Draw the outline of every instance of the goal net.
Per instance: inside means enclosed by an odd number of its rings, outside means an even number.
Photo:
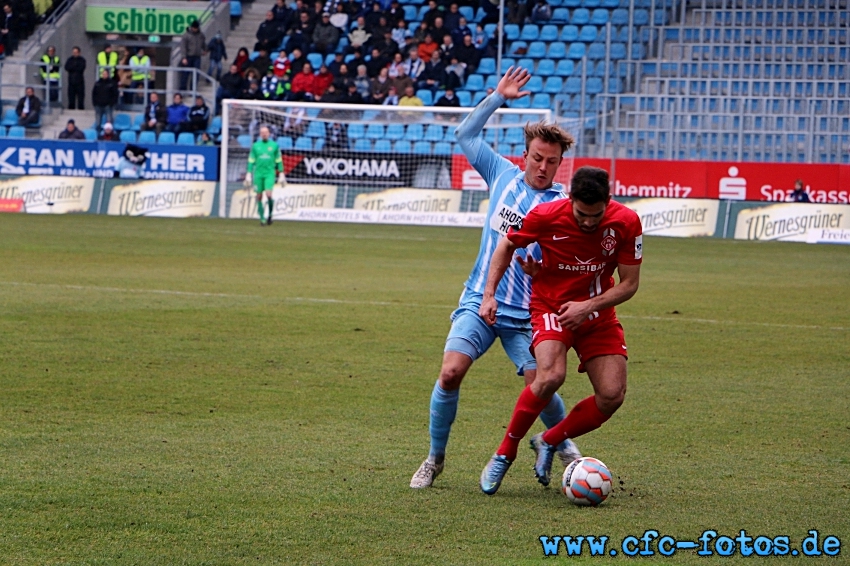
[[[410,107],[261,101],[223,100],[219,215],[234,218],[256,218],[254,192],[243,187],[250,147],[262,126],[267,126],[281,149],[287,180],[287,185],[274,187],[275,219],[291,218],[302,210],[345,209],[360,211],[403,211],[413,213],[476,213],[486,211],[488,194],[486,184],[466,159],[455,137],[454,130],[472,108]],[[526,122],[553,121],[552,111],[544,109],[504,108],[498,110],[484,128],[483,137],[498,153],[520,165],[525,143],[523,128]],[[555,180],[567,184],[572,172],[572,156],[567,154]],[[578,124],[558,123],[569,130],[578,130]]]

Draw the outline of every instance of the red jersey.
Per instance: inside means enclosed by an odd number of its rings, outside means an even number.
[[[557,314],[562,304],[571,301],[584,301],[602,294],[616,284],[612,275],[619,264],[636,265],[642,262],[642,228],[639,218],[635,212],[614,201],[610,202],[597,229],[591,233],[582,232],[575,220],[571,200],[563,199],[537,205],[526,216],[519,230],[511,229],[507,235],[511,242],[521,248],[536,242],[540,245],[542,253],[542,270],[532,279],[531,311],[539,310]]]

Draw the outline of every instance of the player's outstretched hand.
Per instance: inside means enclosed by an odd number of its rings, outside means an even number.
[[[247,172],[244,181],[244,186],[249,189],[252,185],[252,174],[249,172],[248,174]]]
[[[479,310],[479,314],[484,321],[489,325],[493,326],[496,322],[497,303],[494,297],[484,297]]]
[[[531,75],[529,71],[520,67],[515,67],[511,66],[497,85],[496,91],[509,100],[516,99],[529,95],[531,91],[526,91],[520,90],[530,81]]]
[[[515,255],[515,260],[520,266],[524,273],[533,278],[539,272],[542,267],[542,263],[535,260],[530,254],[526,254],[526,258],[522,258],[519,254]]]
[[[574,302],[570,301],[562,305],[557,320],[562,326],[570,330],[575,330],[589,317],[592,312],[592,307],[586,302]]]

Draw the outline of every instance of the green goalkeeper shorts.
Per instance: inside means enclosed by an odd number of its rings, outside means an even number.
[[[276,178],[274,174],[269,175],[255,175],[254,180],[255,192],[260,193],[266,191],[272,191],[275,183]]]

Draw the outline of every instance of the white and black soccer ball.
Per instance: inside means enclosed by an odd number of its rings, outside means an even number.
[[[582,506],[597,506],[606,500],[612,490],[612,473],[604,463],[597,459],[590,457],[583,457],[575,460],[565,469],[562,481],[562,491],[572,503]]]

